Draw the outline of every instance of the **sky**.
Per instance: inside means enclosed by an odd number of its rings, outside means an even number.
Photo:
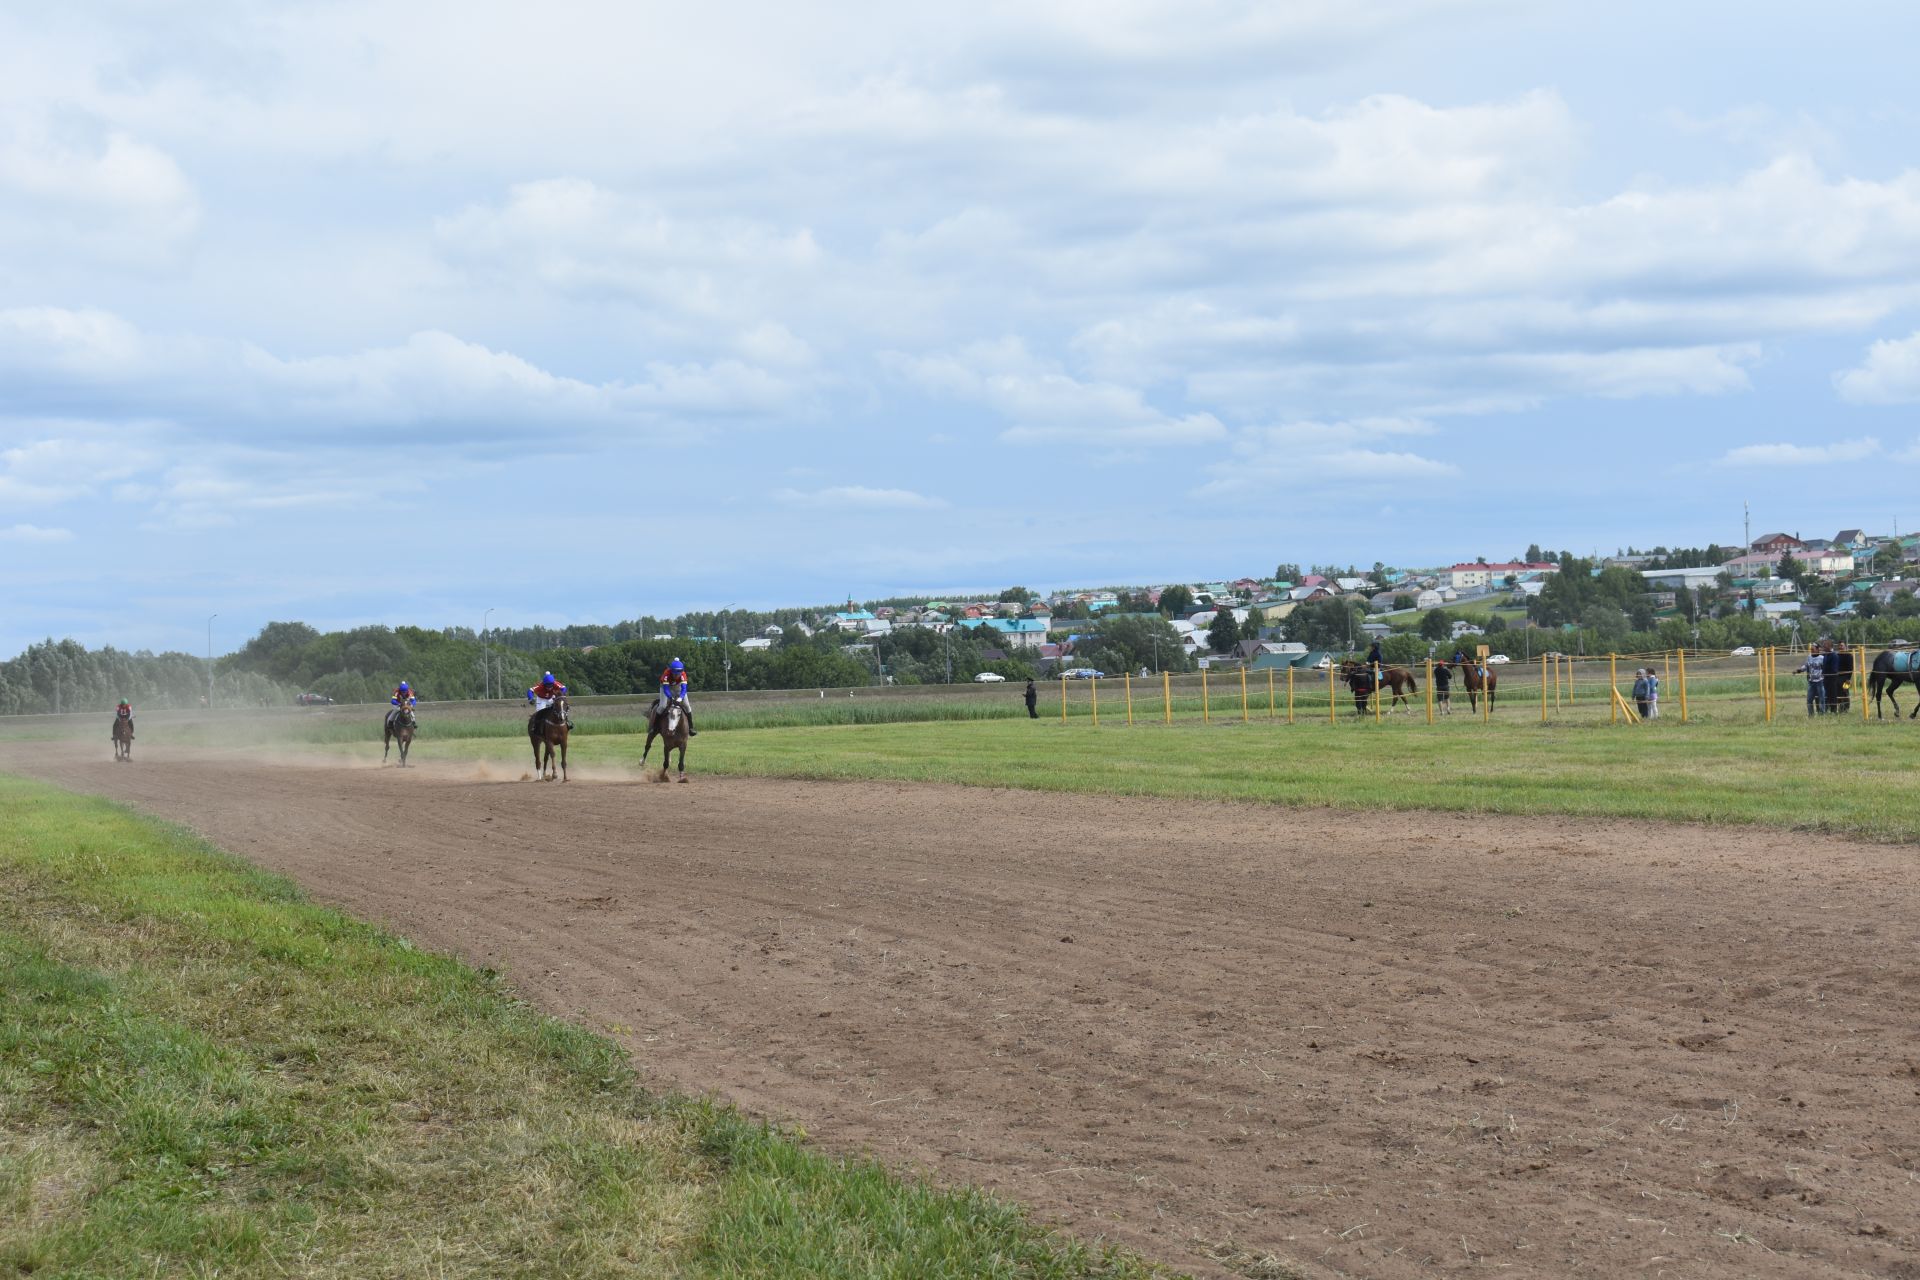
[[[1427,565],[1523,551],[1738,542],[1748,502],[1755,533],[1920,528],[1920,118],[1920,6],[1488,0],[984,0],[949,6],[321,0],[79,0],[0,12],[0,654],[47,636],[162,650],[234,649],[268,621],[522,627],[953,590],[1165,582],[1269,572],[1281,561]]]

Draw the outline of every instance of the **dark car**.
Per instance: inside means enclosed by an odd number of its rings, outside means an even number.
[[[301,693],[296,696],[296,704],[303,706],[325,706],[334,704],[334,700],[329,696],[318,693]]]

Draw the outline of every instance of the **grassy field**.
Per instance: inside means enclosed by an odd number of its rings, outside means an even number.
[[[107,803],[0,776],[0,1272],[67,1276],[617,1277],[1137,1277],[1146,1267],[1039,1231],[1015,1209],[967,1191],[939,1191],[812,1151],[801,1141],[706,1102],[646,1093],[613,1043],[529,1011],[491,978],[307,902],[286,882]]]

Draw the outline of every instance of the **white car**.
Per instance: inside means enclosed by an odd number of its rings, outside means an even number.
[[[1734,648],[1730,652],[1730,656],[1741,657],[1755,656],[1755,648],[1749,645]]]
[[[976,683],[996,683],[1005,681],[1006,677],[997,673],[989,671],[981,671],[973,678]]]
[[[1489,656],[1487,660],[1488,664],[1493,665],[1506,664],[1510,662],[1510,656],[1502,654],[1494,654]]]

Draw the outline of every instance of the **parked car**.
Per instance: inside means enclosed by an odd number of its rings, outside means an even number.
[[[1510,663],[1510,656],[1502,654],[1493,654],[1488,657],[1487,661],[1490,665],[1505,664]]]
[[[975,675],[974,682],[983,683],[993,683],[1004,682],[1006,677],[992,671],[982,671]]]
[[[1067,670],[1064,674],[1065,678],[1072,679],[1091,679],[1104,678],[1104,672],[1091,668],[1077,668]]]
[[[296,696],[296,704],[303,706],[322,706],[334,704],[334,699],[326,695],[318,693],[301,693]]]
[[[1730,656],[1739,657],[1755,656],[1755,647],[1748,645],[1744,645],[1735,648],[1730,651]]]

